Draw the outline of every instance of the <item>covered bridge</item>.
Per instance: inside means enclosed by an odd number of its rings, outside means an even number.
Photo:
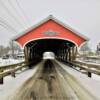
[[[42,58],[44,52],[49,51],[54,52],[56,56],[56,60],[57,59],[64,61],[71,61],[75,59],[77,52],[77,48],[79,48],[82,44],[88,40],[89,39],[82,35],[78,32],[70,27],[71,26],[66,25],[51,15],[50,16],[43,20],[39,23],[35,25],[21,34],[17,36],[14,40],[15,41],[21,45],[21,46],[24,50],[25,55],[25,59],[28,63],[33,64],[34,64],[40,61]]]

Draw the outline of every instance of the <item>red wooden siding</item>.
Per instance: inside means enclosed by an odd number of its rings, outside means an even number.
[[[35,40],[38,38],[42,38],[40,39],[48,37],[49,38],[61,38],[75,42],[79,47],[84,41],[87,41],[85,39],[77,35],[68,29],[64,27],[56,22],[50,19],[51,20],[49,20],[41,25],[40,25],[36,28],[25,34],[17,39],[16,40],[17,42],[21,44],[21,46],[24,46],[28,41],[36,39]],[[57,33],[57,35],[53,36],[47,36],[42,33],[49,31],[47,30],[51,30]]]

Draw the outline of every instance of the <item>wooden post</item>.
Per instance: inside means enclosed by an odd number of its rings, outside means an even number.
[[[32,59],[31,52],[32,54],[30,46],[28,49],[29,59],[30,61]]]
[[[69,48],[69,61],[71,61],[71,48]]]
[[[88,77],[90,77],[91,79],[92,76],[91,72],[88,72]]]
[[[0,80],[0,84],[3,84],[4,83],[4,79],[1,75]],[[4,72],[2,71],[0,71],[0,72]]]
[[[0,84],[1,84],[5,83],[3,82],[3,78],[4,77],[0,78]]]
[[[66,48],[64,48],[64,60],[66,63]]]
[[[67,62],[67,51],[65,47],[65,62]]]
[[[72,55],[73,57],[72,52],[72,47],[70,47],[70,60],[72,63]]]
[[[28,49],[25,45],[24,51],[25,59],[26,63],[28,63]]]
[[[66,50],[66,59],[68,62],[68,47]]]
[[[68,47],[67,56],[67,61],[69,61],[69,49]]]
[[[16,76],[15,77],[15,72],[13,72],[15,71],[11,72],[11,76],[15,78]]]
[[[73,60],[75,60],[77,55],[77,47],[75,45],[74,50],[74,55]]]
[[[74,59],[74,55],[75,57],[74,50],[74,45],[72,48],[72,62]]]

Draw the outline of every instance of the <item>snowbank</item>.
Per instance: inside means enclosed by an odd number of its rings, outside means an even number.
[[[4,59],[0,58],[0,66],[2,66],[14,64],[19,63],[24,61],[24,59],[10,59],[12,58],[8,59]]]

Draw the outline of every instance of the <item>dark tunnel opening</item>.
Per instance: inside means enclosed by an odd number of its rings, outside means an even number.
[[[66,62],[71,60],[74,59],[75,53],[75,51],[76,45],[72,42],[66,40],[60,39],[39,39],[37,40],[32,41],[28,43],[27,43],[24,49],[26,48],[28,50],[25,50],[25,52],[26,56],[27,54],[26,59],[30,65],[30,66],[35,64],[41,61],[43,57],[43,53],[49,51],[49,52],[53,52],[55,55],[55,59],[61,60],[62,61],[66,61]]]

